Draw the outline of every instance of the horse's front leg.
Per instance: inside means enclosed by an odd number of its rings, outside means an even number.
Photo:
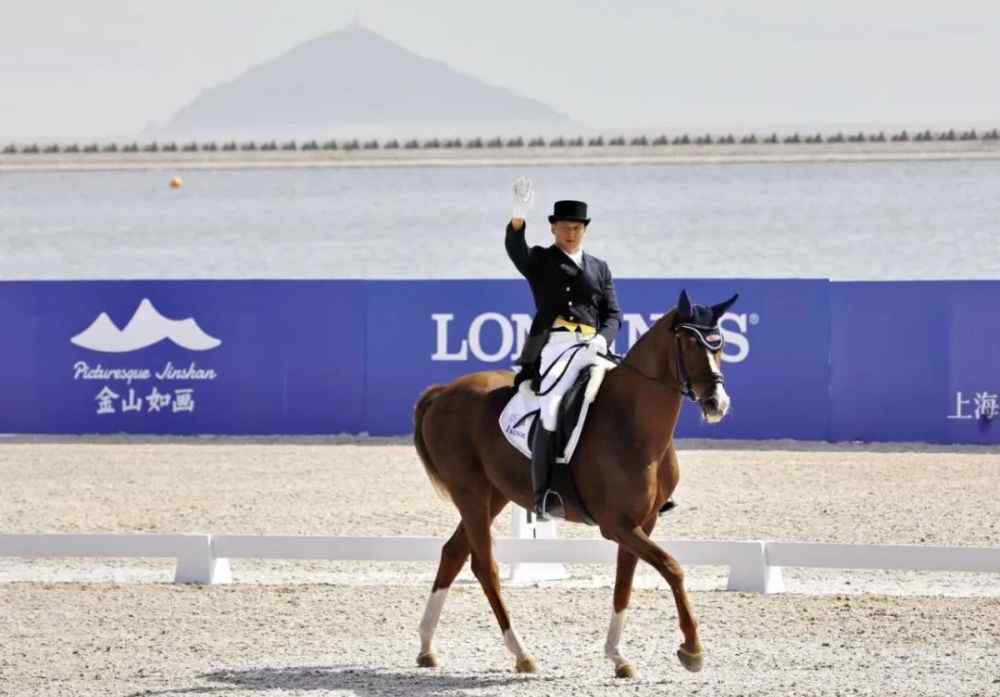
[[[621,641],[625,620],[625,614],[629,604],[633,585],[634,574],[639,557],[623,546],[619,544],[613,602],[613,612],[609,627],[605,644],[605,654],[613,662],[616,678],[634,678],[635,671],[632,665],[621,653]],[[656,515],[642,527],[648,536],[656,522]]]
[[[658,545],[651,540],[641,527],[628,530],[623,530],[616,535],[616,541],[656,569],[667,582],[672,590],[678,614],[679,623],[684,639],[677,652],[678,659],[686,669],[693,672],[701,670],[703,662],[703,653],[699,638],[697,622],[694,617],[685,591],[683,571],[677,561]]]
[[[620,646],[625,620],[625,615],[630,599],[635,569],[639,558],[623,546],[619,546],[617,558],[616,578],[614,590],[613,612],[605,644],[605,654],[613,662],[615,670],[615,676],[619,678],[634,678],[635,672],[630,662],[622,655]]]

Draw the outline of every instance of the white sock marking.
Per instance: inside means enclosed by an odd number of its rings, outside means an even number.
[[[522,661],[528,657],[516,632],[510,627],[503,635],[505,645],[510,652],[514,655],[517,661]]]
[[[611,619],[606,640],[605,649],[606,655],[617,667],[627,662],[625,658],[621,655],[619,647],[623,631],[625,616],[625,610],[613,614]]]
[[[428,601],[419,629],[421,641],[421,646],[420,655],[431,653],[431,643],[449,588],[444,588],[436,591],[432,594]]]

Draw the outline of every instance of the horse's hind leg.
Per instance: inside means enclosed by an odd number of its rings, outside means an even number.
[[[685,639],[677,651],[677,656],[684,667],[694,673],[701,669],[703,661],[702,650],[698,636],[698,627],[691,610],[684,586],[684,577],[683,570],[673,557],[652,541],[642,529],[638,527],[633,529],[622,531],[615,536],[617,542],[654,567],[668,583],[672,591],[677,609],[680,628]]]
[[[418,667],[436,667],[439,663],[432,649],[432,640],[450,585],[463,567],[470,553],[467,537],[461,522],[451,537],[443,546],[438,570],[426,608],[419,627],[421,646],[417,659]]]
[[[518,635],[511,626],[508,613],[501,597],[498,567],[494,557],[490,525],[492,519],[482,501],[470,501],[465,505],[456,500],[462,515],[464,528],[471,547],[472,568],[492,608],[503,635],[505,646],[515,657],[516,662],[515,667],[518,672],[529,673],[536,671],[535,662],[526,652]]]
[[[463,522],[459,524],[453,534],[443,546],[439,566],[428,602],[419,627],[421,646],[417,661],[419,667],[437,667],[438,660],[432,649],[432,640],[450,586],[463,567],[470,554],[470,546]],[[491,501],[491,522],[508,502],[495,491]]]

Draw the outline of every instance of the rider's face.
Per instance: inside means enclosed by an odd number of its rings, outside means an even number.
[[[578,252],[582,245],[583,239],[586,233],[586,227],[583,222],[563,220],[559,220],[552,224],[552,232],[555,238],[556,245],[564,252],[570,254]]]

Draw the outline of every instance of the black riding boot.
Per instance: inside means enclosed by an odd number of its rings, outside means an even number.
[[[544,508],[545,496],[549,488],[549,467],[555,456],[556,433],[545,429],[540,422],[536,427],[532,445],[531,475],[532,479],[534,508],[538,520],[545,521],[550,519]]]

